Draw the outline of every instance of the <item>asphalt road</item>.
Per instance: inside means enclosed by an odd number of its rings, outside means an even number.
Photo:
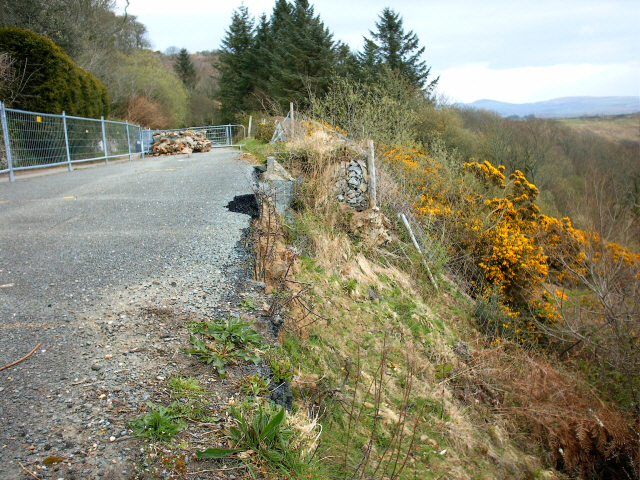
[[[251,194],[250,165],[240,159],[237,152],[227,149],[186,156],[155,157],[44,175],[20,177],[13,183],[0,179],[0,367],[27,354],[40,341],[43,345],[32,357],[19,365],[0,372],[0,454],[4,460],[0,478],[9,478],[18,471],[16,463],[30,461],[28,444],[37,445],[36,452],[41,452],[48,432],[53,432],[63,418],[64,390],[74,378],[85,375],[91,365],[83,362],[78,350],[89,343],[76,326],[99,318],[100,312],[120,309],[132,301],[123,292],[163,288],[189,308],[206,314],[215,309],[229,281],[226,277],[229,266],[238,263],[237,245],[250,221],[249,215],[233,212],[224,207],[237,196]],[[60,405],[51,407],[57,393]]]

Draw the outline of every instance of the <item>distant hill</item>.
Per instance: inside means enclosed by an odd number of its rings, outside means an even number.
[[[640,112],[640,98],[632,96],[610,97],[564,97],[541,102],[517,104],[485,99],[462,105],[479,109],[484,109],[496,112],[505,117],[516,115],[522,117],[528,115],[534,115],[538,117],[559,118],[600,115],[616,115]]]

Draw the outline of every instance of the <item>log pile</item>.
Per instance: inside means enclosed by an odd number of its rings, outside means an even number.
[[[153,156],[166,155],[189,154],[195,152],[207,152],[211,150],[211,143],[206,137],[206,133],[203,129],[202,131],[183,131],[161,132],[153,135],[153,139],[154,143],[152,147]]]

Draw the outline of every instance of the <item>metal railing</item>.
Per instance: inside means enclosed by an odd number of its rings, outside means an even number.
[[[130,123],[99,119],[82,118],[73,116],[38,113],[6,108],[0,101],[1,142],[0,151],[0,174],[8,172],[10,181],[14,181],[14,171],[66,165],[71,172],[74,163],[103,160],[108,164],[110,158],[140,156],[149,153],[152,142],[152,131]]]
[[[244,125],[234,124],[227,125],[192,127],[186,128],[157,130],[153,131],[153,135],[165,132],[204,131],[208,140],[212,142],[212,148],[237,147],[241,149],[246,146],[246,130]]]

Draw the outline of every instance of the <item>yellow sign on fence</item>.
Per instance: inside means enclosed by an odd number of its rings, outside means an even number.
[[[37,123],[41,123],[42,121],[42,120],[41,116],[36,116],[36,119]]]

